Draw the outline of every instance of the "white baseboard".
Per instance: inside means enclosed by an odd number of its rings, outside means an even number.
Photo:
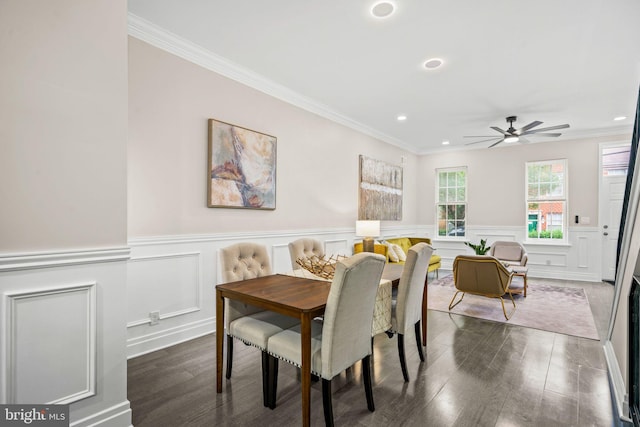
[[[132,426],[132,413],[129,400],[125,400],[125,401],[99,412],[79,420],[70,423],[70,427],[115,427]],[[73,410],[71,410],[71,416],[73,419]]]
[[[133,358],[187,341],[215,332],[215,318],[208,318],[194,322],[163,330],[156,333],[148,334],[127,340],[127,359]]]
[[[612,392],[613,402],[616,406],[617,413],[618,413],[621,420],[628,423],[633,423],[629,415],[630,413],[629,408],[628,395],[626,391],[625,383],[615,355],[615,351],[611,342],[612,341],[606,341],[603,347],[606,362],[608,369],[608,374]]]

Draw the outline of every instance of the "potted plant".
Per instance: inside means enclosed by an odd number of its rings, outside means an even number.
[[[475,251],[476,255],[484,255],[490,250],[490,246],[485,246],[486,244],[486,239],[481,239],[480,244],[477,245],[469,242],[464,242],[464,243]]]

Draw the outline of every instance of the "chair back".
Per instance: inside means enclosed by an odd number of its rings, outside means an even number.
[[[221,249],[220,254],[221,254],[222,280],[225,283],[254,278],[272,274],[269,256],[266,247],[263,245],[247,242],[232,245]]]
[[[288,246],[293,270],[302,268],[296,261],[301,258],[310,258],[314,256],[321,257],[325,255],[323,246],[321,242],[315,239],[309,238],[301,238],[289,243]]]
[[[489,255],[494,257],[502,261],[506,261],[511,264],[526,266],[527,261],[527,254],[525,248],[520,243],[513,241],[497,241],[492,244]]]
[[[468,292],[480,295],[495,297],[504,295],[510,284],[512,275],[502,264],[499,260],[491,256],[474,256],[460,255],[455,258],[453,265],[454,284],[459,291]]]
[[[326,379],[330,379],[358,361],[371,354],[371,333],[375,300],[382,274],[386,261],[383,255],[368,253],[360,253],[337,263],[335,275],[330,290],[325,310],[322,334],[322,344],[321,355],[322,365],[320,375]]]
[[[226,283],[249,279],[268,275],[272,274],[269,256],[266,248],[264,245],[248,242],[244,242],[229,246],[220,250],[221,271],[222,283]],[[262,309],[236,301],[226,300],[226,306],[225,325],[227,329],[232,321],[244,316],[262,311]]]
[[[409,249],[398,287],[397,299],[393,329],[397,332],[403,335],[412,329],[421,318],[422,297],[430,259],[434,249],[429,245],[425,243],[418,243]]]

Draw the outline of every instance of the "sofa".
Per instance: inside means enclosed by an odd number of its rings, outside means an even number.
[[[404,260],[397,258],[389,249],[389,244],[395,244],[400,247],[406,256],[410,247],[418,243],[424,242],[431,245],[431,239],[427,238],[411,237],[402,237],[398,238],[393,238],[374,243],[374,252],[385,256],[388,262],[395,263],[404,263]],[[437,278],[438,276],[438,271],[441,266],[441,257],[433,253],[429,261],[428,273],[435,272]],[[354,253],[358,253],[363,251],[363,244],[360,242],[354,244]]]

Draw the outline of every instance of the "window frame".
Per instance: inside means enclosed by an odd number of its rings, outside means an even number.
[[[569,180],[568,161],[565,157],[564,159],[555,159],[536,161],[529,161],[525,162],[525,241],[526,243],[541,244],[560,244],[562,245],[567,244],[569,231],[569,191],[568,184]],[[531,203],[561,203],[563,207],[561,226],[562,228],[562,239],[555,238],[533,237],[529,237],[529,231],[530,215],[529,207]],[[530,197],[529,192],[529,183],[530,167],[533,166],[557,165],[561,164],[563,169],[562,176],[562,194],[557,195],[551,194],[544,196]],[[539,228],[542,222],[548,220],[547,215],[553,215],[552,211],[551,213],[539,215],[536,224]],[[538,179],[538,185],[545,182]],[[552,226],[557,226],[555,220]]]
[[[435,184],[435,231],[434,235],[436,239],[459,240],[466,240],[467,238],[466,228],[468,224],[468,170],[467,166],[459,166],[457,167],[436,168],[435,171],[436,175]],[[439,235],[439,224],[440,220],[439,211],[441,205],[448,206],[464,206],[464,235],[462,236],[457,235],[451,236],[448,235],[449,229],[446,235]],[[464,172],[464,187],[448,187],[450,186],[440,187],[440,173],[449,173],[451,172]],[[447,189],[450,188],[464,188],[464,200],[452,202],[447,201],[443,202],[440,201],[440,190],[443,188]],[[457,223],[455,228],[457,228]]]

